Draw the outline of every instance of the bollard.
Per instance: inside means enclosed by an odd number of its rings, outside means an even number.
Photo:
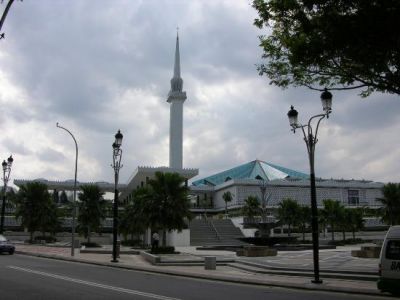
[[[205,266],[205,270],[215,270],[216,268],[216,257],[208,256],[204,258]]]
[[[80,249],[79,248],[81,247],[80,242],[80,240],[74,240],[74,248]]]
[[[120,253],[121,241],[119,240],[117,240],[116,247],[116,255],[119,259],[120,257]]]

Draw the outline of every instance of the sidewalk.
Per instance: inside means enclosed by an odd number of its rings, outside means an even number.
[[[162,266],[149,264],[141,255],[121,254],[118,263],[111,263],[111,254],[105,254],[81,253],[79,250],[75,250],[75,257],[70,257],[71,249],[69,248],[22,244],[16,244],[16,253],[41,257],[71,261],[136,270],[180,276],[239,283],[303,289],[338,292],[361,294],[379,296],[386,296],[386,294],[379,292],[374,281],[347,280],[332,278],[324,278],[322,275],[323,284],[315,284],[311,283],[311,278],[302,276],[286,276],[260,273],[250,267],[245,270],[238,269],[228,265],[222,266],[217,266],[216,270],[205,270],[204,266],[198,265],[170,265]],[[183,257],[193,256],[193,257],[216,256],[217,260],[223,258],[230,258],[237,259],[235,253],[227,251],[199,251],[192,247],[178,248],[176,249],[181,252]],[[169,255],[161,256],[165,258]],[[178,254],[173,257],[179,257]]]

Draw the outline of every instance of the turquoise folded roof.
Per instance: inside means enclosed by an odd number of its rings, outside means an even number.
[[[259,160],[255,160],[250,162],[233,168],[192,182],[192,185],[196,186],[205,185],[210,185],[215,186],[223,183],[230,180],[235,179],[256,179],[269,181],[271,180],[278,179],[291,178],[308,179],[310,175],[297,171],[293,170],[273,164]]]

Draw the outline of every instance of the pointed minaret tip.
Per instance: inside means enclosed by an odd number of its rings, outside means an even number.
[[[177,28],[177,32],[176,47],[175,52],[174,71],[173,77],[171,80],[171,92],[182,92],[183,85],[183,81],[181,77],[180,62],[179,40],[179,36],[178,32],[179,28]]]

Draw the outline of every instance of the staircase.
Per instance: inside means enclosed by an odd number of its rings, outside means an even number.
[[[235,226],[230,219],[219,220],[209,219],[197,219],[191,221],[190,226],[190,242],[191,246],[202,246],[219,245],[217,246],[226,245],[232,246],[230,245],[239,246],[247,244],[243,242],[238,239],[239,238],[244,237],[240,229]]]

